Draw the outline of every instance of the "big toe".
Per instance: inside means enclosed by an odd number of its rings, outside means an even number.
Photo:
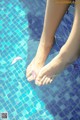
[[[31,76],[26,79],[29,81],[35,80],[34,79],[33,75],[32,74]]]
[[[40,85],[42,85],[43,81],[45,80],[46,76],[40,77],[42,76],[38,76],[35,82],[35,84]]]
[[[43,77],[44,76],[42,72],[39,72],[38,77],[37,75],[36,81],[40,81]]]

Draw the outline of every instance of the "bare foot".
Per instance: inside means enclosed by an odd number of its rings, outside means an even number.
[[[50,39],[46,40],[42,37],[40,41],[40,42],[36,55],[32,61],[28,66],[26,72],[26,76],[28,81],[34,80],[37,76],[40,70],[44,65],[47,57],[51,49],[54,42],[54,38],[53,40],[48,40]]]
[[[42,85],[47,84],[52,82],[56,76],[58,74],[67,66],[72,62],[71,60],[68,64],[65,59],[61,58],[58,54],[53,60],[42,68],[39,73],[35,81],[35,84],[40,85]]]

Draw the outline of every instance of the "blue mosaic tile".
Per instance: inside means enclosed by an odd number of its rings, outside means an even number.
[[[80,120],[80,73],[80,59],[77,60],[67,68],[56,78],[52,84],[45,86],[41,86],[39,87],[34,84],[34,80],[33,82],[28,82],[25,75],[27,66],[35,55],[40,38],[43,26],[43,24],[45,9],[46,5],[45,0],[42,0],[42,2],[34,0],[34,2],[31,1],[33,0],[26,1],[28,0],[2,0],[4,1],[0,1],[0,53],[0,113],[5,112],[3,113],[8,112],[8,119],[11,120],[65,120]],[[74,16],[74,4],[71,4],[68,10],[68,13],[65,14],[59,26],[55,35],[56,37],[56,41],[51,51],[48,59],[47,60],[46,64],[54,57],[57,55],[60,49],[65,43],[68,37],[72,27]],[[15,64],[11,64],[12,62],[17,56],[21,57],[22,59],[23,60],[18,60]]]

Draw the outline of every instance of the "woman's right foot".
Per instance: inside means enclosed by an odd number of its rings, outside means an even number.
[[[44,65],[48,55],[51,49],[54,42],[54,38],[51,39],[53,40],[48,40],[48,41],[44,39],[41,39],[40,42],[36,55],[29,65],[28,66],[26,72],[26,76],[28,81],[30,81],[34,80],[37,76],[40,70]]]

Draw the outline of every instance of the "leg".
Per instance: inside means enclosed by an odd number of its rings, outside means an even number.
[[[53,79],[51,78],[54,78],[56,74],[60,73],[62,70],[74,61],[80,56],[80,2],[79,4],[75,4],[75,15],[73,24],[72,29],[67,41],[63,47],[61,49],[58,55],[49,63],[41,69],[36,79],[36,84],[38,84],[38,85],[50,83]],[[76,0],[76,2],[79,2],[79,0]]]
[[[28,78],[28,80],[32,80],[34,79],[32,75],[32,71],[35,71],[36,75],[38,74],[40,70],[43,66],[48,55],[52,47],[54,41],[53,37],[54,39],[54,35],[59,24],[64,14],[68,8],[69,6],[69,4],[57,4],[56,5],[55,0],[47,0],[47,2],[45,16],[44,22],[43,29],[41,37],[39,46],[36,54],[35,57],[30,64],[27,69],[26,75]]]

